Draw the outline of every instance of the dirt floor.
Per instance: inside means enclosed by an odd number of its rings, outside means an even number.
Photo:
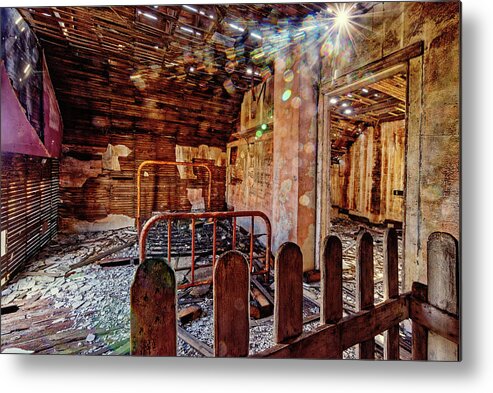
[[[122,355],[129,353],[130,318],[129,291],[136,268],[137,244],[102,259],[134,258],[124,265],[91,263],[71,270],[71,266],[118,245],[124,245],[136,239],[136,232],[131,228],[123,230],[87,233],[75,235],[60,234],[19,274],[2,291],[1,352],[21,352],[45,354]],[[198,351],[179,337],[178,356],[200,357],[212,350],[213,340],[212,290],[209,285],[178,291],[178,310],[197,304],[202,310],[201,317],[179,326],[200,343]],[[357,235],[360,226],[348,220],[339,220],[332,226],[343,242],[344,267],[344,297],[346,314],[354,312],[354,267]],[[252,319],[250,331],[250,353],[254,354],[273,345],[272,339],[273,317],[269,316],[256,320]],[[304,284],[304,332],[318,327],[318,302],[320,294],[318,283]],[[383,230],[376,228],[367,228],[375,239],[375,302],[382,301],[382,254]],[[354,358],[353,348],[344,352],[344,358]],[[273,284],[264,286],[272,294]],[[377,337],[377,344],[382,341],[382,337]],[[177,281],[184,278],[185,271]],[[403,331],[403,339],[407,339]],[[381,356],[377,349],[377,357]]]

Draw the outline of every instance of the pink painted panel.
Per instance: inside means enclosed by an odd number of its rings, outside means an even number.
[[[43,56],[43,88],[44,132],[44,143],[46,148],[52,157],[60,157],[63,128],[62,118],[60,112],[54,89],[51,80],[44,55]]]
[[[5,67],[3,61],[0,63],[1,83],[1,148],[2,152],[8,152],[45,157],[50,157],[49,153],[39,138],[36,132],[28,120],[11,84]]]

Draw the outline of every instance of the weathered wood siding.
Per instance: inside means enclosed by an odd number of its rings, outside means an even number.
[[[57,217],[59,200],[58,187],[58,160],[14,154],[2,153],[1,163],[2,167],[1,184],[1,280],[2,284],[17,271],[46,244],[56,235],[58,227]]]
[[[331,164],[331,204],[336,210],[342,209],[347,213],[365,218],[374,223],[382,223],[386,221],[393,221],[402,222],[404,217],[404,196],[399,194],[404,191],[405,135],[405,121],[383,123],[376,127],[369,127],[361,134],[350,148],[348,153],[344,155],[338,164]]]
[[[60,173],[61,196],[62,202],[60,213],[64,230],[76,229],[79,221],[94,222],[98,220],[105,220],[109,223],[114,219],[125,219],[121,226],[128,225],[135,216],[136,200],[136,172],[139,165],[146,160],[159,160],[174,161],[178,159],[176,152],[176,144],[173,138],[134,134],[124,135],[108,135],[94,136],[87,140],[74,135],[65,135],[64,155],[61,161]],[[207,197],[208,176],[205,169],[194,168],[195,179],[190,179],[185,176],[181,176],[176,166],[151,166],[145,167],[142,179],[142,208],[141,213],[143,218],[149,217],[153,211],[190,211],[192,206],[187,189],[201,189],[203,198]],[[196,157],[190,157],[191,161],[209,164],[212,172],[211,210],[225,210],[225,185],[226,169],[224,159],[211,157],[207,154],[200,154],[209,150],[204,145],[205,149],[198,149]],[[123,146],[128,155],[117,157],[120,170],[108,169],[103,162],[103,155],[107,153],[109,143],[114,147]]]

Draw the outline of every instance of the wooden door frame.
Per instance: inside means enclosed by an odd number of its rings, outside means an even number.
[[[400,72],[406,72],[407,78],[407,94],[405,126],[406,131],[404,191],[405,195],[404,212],[406,218],[407,190],[408,132],[410,77],[410,60],[417,57],[422,57],[424,50],[423,40],[409,46],[340,76],[335,79],[322,82],[319,89],[318,121],[316,186],[316,215],[315,264],[318,269],[320,265],[320,257],[322,253],[323,239],[330,234],[330,163],[331,159],[330,124],[330,110],[329,100],[330,96],[344,94],[362,87],[367,84],[388,78]],[[422,74],[414,83],[419,82],[419,86],[412,86],[421,90]]]

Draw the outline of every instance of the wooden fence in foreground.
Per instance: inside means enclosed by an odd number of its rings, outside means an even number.
[[[342,243],[335,235],[325,239],[321,270],[320,325],[310,332],[303,333],[303,263],[301,249],[295,243],[286,243],[277,251],[275,269],[274,346],[252,356],[258,358],[300,358],[341,359],[344,350],[357,344],[356,354],[359,359],[375,359],[375,336],[384,332],[384,359],[399,360],[399,323],[407,319],[412,320],[412,360],[459,360],[460,326],[457,303],[457,242],[450,234],[434,232],[428,239],[428,286],[418,283],[414,284],[411,292],[399,294],[397,236],[395,230],[387,229],[384,239],[384,290],[386,301],[374,305],[374,284],[373,239],[367,231],[358,236],[356,275],[356,313],[343,317],[342,260]],[[147,259],[138,268],[131,290],[131,354],[144,356],[175,356],[177,348],[176,303],[176,284],[173,270],[161,260]],[[214,266],[213,277],[214,337],[214,357],[245,357],[249,355],[249,298],[250,282],[248,261],[238,251],[229,251],[221,256]]]

